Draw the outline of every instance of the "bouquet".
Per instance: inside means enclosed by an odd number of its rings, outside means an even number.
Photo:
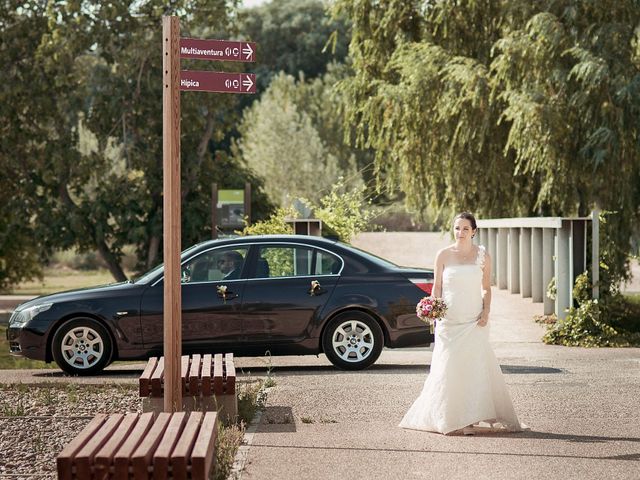
[[[425,297],[420,300],[416,306],[416,313],[419,319],[426,323],[428,323],[430,327],[430,333],[433,334],[436,320],[444,317],[447,310],[447,306],[443,299],[432,297]]]

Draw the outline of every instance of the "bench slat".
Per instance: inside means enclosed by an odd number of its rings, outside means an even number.
[[[119,426],[124,417],[124,414],[111,414],[102,425],[100,429],[93,434],[86,442],[76,455],[74,461],[76,468],[75,476],[82,479],[91,478],[92,473],[91,468],[95,455],[109,439]]]
[[[212,382],[211,375],[213,359],[211,354],[204,354],[202,362],[202,396],[208,396],[212,395]]]
[[[136,480],[148,480],[148,466],[155,451],[162,437],[171,417],[170,413],[163,412],[158,415],[155,421],[131,457],[131,463],[133,467],[133,475]]]
[[[213,464],[216,439],[217,437],[217,412],[206,412],[194,447],[191,456],[191,478],[195,480],[206,480]]]
[[[164,433],[160,442],[153,455],[153,464],[154,480],[164,480],[168,477],[169,461],[171,453],[179,438],[186,420],[186,412],[176,412],[171,417],[171,419]]]
[[[94,460],[94,466],[95,468],[94,475],[96,479],[105,479],[109,478],[109,471],[116,453],[136,424],[139,418],[139,414],[133,413],[129,413],[124,416],[124,418],[114,433],[96,454]]]
[[[145,397],[149,396],[150,392],[150,383],[152,374],[156,367],[158,362],[158,357],[151,357],[148,362],[139,380],[139,388],[141,397]]]
[[[107,418],[107,414],[97,414],[81,431],[58,455],[56,459],[58,478],[64,480],[72,480],[73,476],[73,460],[75,455],[103,424]]]
[[[201,364],[201,354],[193,354],[192,360],[189,372],[188,391],[189,395],[194,396],[198,396],[200,392],[199,391],[199,383]]]
[[[151,380],[151,395],[155,397],[159,397],[163,396],[163,388],[164,364],[164,357],[160,357],[157,365],[152,375]]]
[[[204,414],[201,412],[192,412],[182,433],[179,440],[171,454],[170,461],[174,480],[186,480],[188,477],[188,459],[191,455]]]
[[[181,378],[182,394],[183,396],[187,394],[188,380],[190,360],[189,356],[186,355],[181,357]]]
[[[234,363],[233,358],[233,354],[226,354],[225,359],[225,394],[235,394],[236,380],[236,372]]]
[[[214,394],[219,395],[223,393],[223,354],[215,354],[214,359],[213,369],[214,373],[213,380],[213,388]]]
[[[151,427],[155,415],[151,412],[141,414],[131,433],[119,449],[114,456],[114,470],[116,479],[125,479],[129,478],[129,467],[131,463],[130,459],[133,453],[136,449]]]

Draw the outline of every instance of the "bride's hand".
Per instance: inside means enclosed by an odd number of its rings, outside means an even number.
[[[478,326],[479,326],[483,327],[487,325],[488,321],[488,314],[482,313],[479,318],[477,322]]]

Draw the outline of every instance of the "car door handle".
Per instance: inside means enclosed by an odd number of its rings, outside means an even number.
[[[326,293],[326,290],[322,288],[321,284],[316,280],[312,280],[311,282],[311,286],[308,292],[310,296],[317,296]]]
[[[239,297],[238,296],[238,295],[231,291],[229,291],[226,285],[219,285],[216,287],[217,293],[217,295],[225,301],[228,300],[232,300]]]

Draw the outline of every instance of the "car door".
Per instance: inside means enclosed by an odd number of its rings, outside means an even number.
[[[242,323],[240,312],[243,292],[246,281],[243,276],[248,247],[220,247],[199,253],[182,264],[182,335],[184,353],[208,351],[213,347],[238,343],[242,336]],[[141,317],[145,347],[154,349],[163,347],[163,281],[147,289],[143,296],[141,308]]]
[[[339,278],[339,272],[343,264],[339,257],[327,251],[297,244],[267,244],[255,246],[254,262],[245,287],[242,304],[243,330],[247,344],[273,345],[299,342],[310,337],[319,323],[320,314],[331,295]]]

